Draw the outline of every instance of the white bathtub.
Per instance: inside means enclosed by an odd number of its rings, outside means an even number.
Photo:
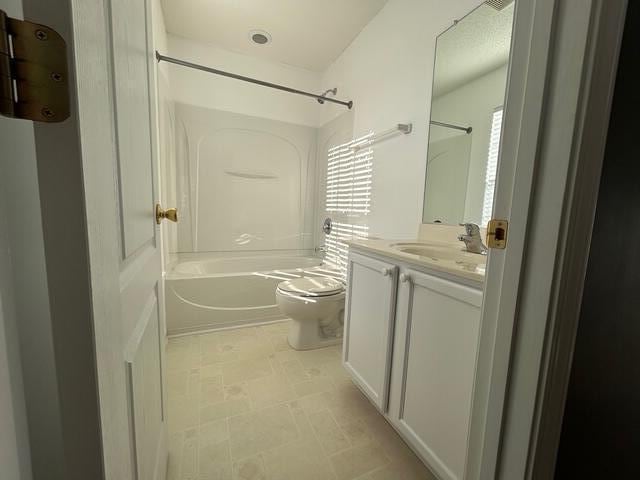
[[[169,336],[198,331],[214,330],[227,327],[268,322],[284,318],[276,305],[275,292],[278,283],[284,280],[306,275],[335,275],[335,272],[321,266],[321,259],[312,257],[298,256],[255,256],[251,257],[231,257],[192,259],[178,261],[165,276],[165,291],[167,326]]]

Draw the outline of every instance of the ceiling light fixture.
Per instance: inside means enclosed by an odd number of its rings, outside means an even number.
[[[270,43],[272,39],[271,35],[267,32],[263,30],[251,30],[249,33],[249,39],[254,43],[260,45],[264,45]]]

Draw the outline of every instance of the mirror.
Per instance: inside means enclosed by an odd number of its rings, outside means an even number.
[[[502,121],[502,110],[505,96],[514,7],[513,0],[489,0],[475,9],[443,33],[437,38],[432,96],[423,216],[423,223],[439,223],[453,225],[469,221],[485,227],[491,217]]]

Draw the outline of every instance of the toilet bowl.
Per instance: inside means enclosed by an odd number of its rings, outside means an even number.
[[[324,277],[303,277],[281,282],[276,289],[276,295],[277,303],[282,313],[293,320],[288,335],[288,341],[291,347],[298,350],[306,350],[338,344],[342,341],[345,292],[343,283],[336,279]]]

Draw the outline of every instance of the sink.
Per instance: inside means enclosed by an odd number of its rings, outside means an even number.
[[[396,243],[389,246],[399,251],[408,254],[431,258],[435,260],[442,260],[469,263],[478,264],[486,264],[486,256],[469,252],[462,250],[458,250],[449,246],[442,246],[434,244],[416,243]]]

